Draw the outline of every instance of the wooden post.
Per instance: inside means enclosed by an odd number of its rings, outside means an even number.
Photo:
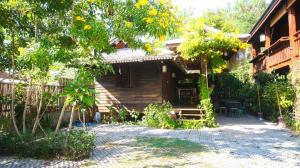
[[[169,81],[168,74],[168,68],[166,64],[163,64],[162,67],[162,102],[167,101],[168,99],[168,90],[169,86],[168,85]]]
[[[289,31],[290,47],[293,49],[292,54],[292,59],[294,59],[296,55],[296,48],[294,39],[294,35],[296,32],[296,19],[295,8],[295,4],[291,5],[288,9],[288,19]]]
[[[268,49],[271,45],[271,35],[270,26],[268,23],[265,28],[265,48]]]

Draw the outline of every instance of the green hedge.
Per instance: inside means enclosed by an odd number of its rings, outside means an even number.
[[[16,135],[11,133],[0,133],[0,155],[16,155],[20,157],[27,157],[41,159],[50,159],[61,158],[69,160],[77,160],[85,158],[89,156],[90,152],[94,149],[95,145],[95,138],[94,134],[80,130],[76,130],[68,132],[62,132],[55,135],[52,133],[48,133],[48,136],[33,136],[30,134],[22,134],[20,138]]]

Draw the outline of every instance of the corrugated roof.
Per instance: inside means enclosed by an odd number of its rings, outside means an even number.
[[[158,54],[156,55],[151,55],[147,54],[144,50],[138,49],[134,49],[126,48],[124,49],[118,49],[115,53],[107,54],[103,54],[102,56],[104,60],[104,62],[109,63],[115,64],[116,63],[121,63],[140,62],[150,61],[161,60],[171,60],[176,58],[176,55],[171,51],[166,49],[162,49],[157,51]]]

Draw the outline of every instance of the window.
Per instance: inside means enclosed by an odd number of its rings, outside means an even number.
[[[132,66],[128,65],[122,65],[124,66],[119,66],[116,73],[117,73],[116,80],[116,85],[120,87],[129,88],[135,87],[135,75],[134,68]]]

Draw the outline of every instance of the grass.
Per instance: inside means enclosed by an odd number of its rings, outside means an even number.
[[[121,144],[134,149],[130,154],[130,158],[122,161],[123,164],[128,165],[138,165],[142,167],[174,167],[175,165],[179,167],[184,167],[190,165],[192,165],[194,161],[189,160],[190,157],[200,157],[201,154],[206,152],[208,150],[204,146],[198,143],[193,142],[174,138],[150,137],[138,137],[132,141]]]
[[[138,139],[137,137],[136,145],[142,147],[143,147],[154,150],[155,151],[157,150],[163,155],[177,156],[186,154],[191,153],[196,153],[203,152],[205,149],[201,144],[185,140],[183,140],[172,138],[151,137],[150,137],[139,137]]]

